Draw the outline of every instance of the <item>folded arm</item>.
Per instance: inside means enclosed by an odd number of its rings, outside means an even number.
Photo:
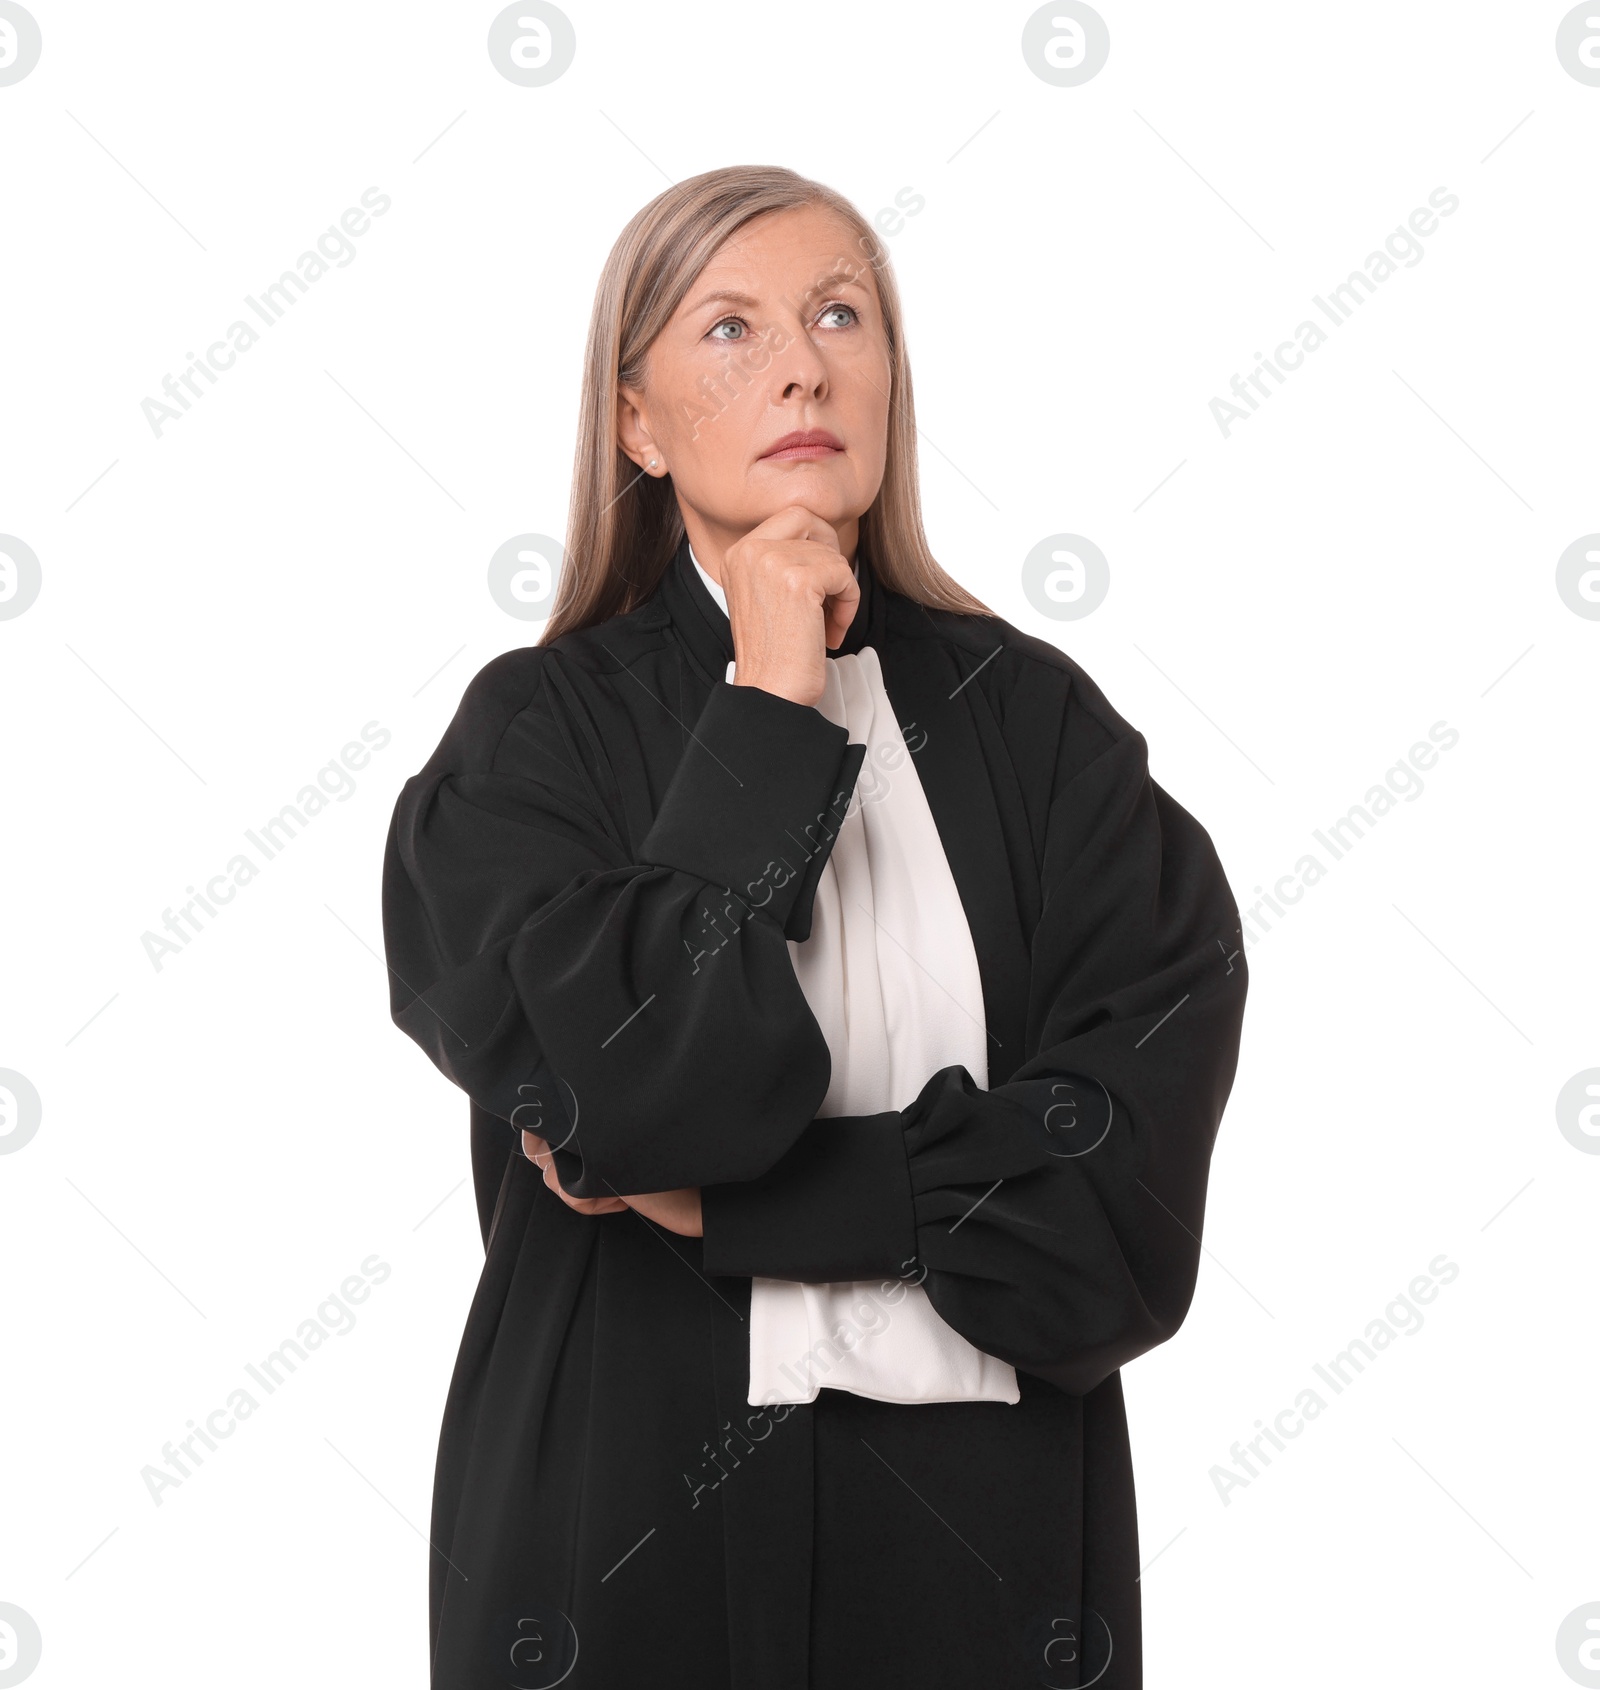
[[[551,655],[536,647],[490,664],[474,682],[433,758],[401,791],[387,841],[382,901],[393,1018],[448,1077],[491,1113],[545,1138],[554,1148],[563,1187],[577,1197],[656,1191],[750,1177],[781,1157],[810,1121],[830,1081],[829,1051],[796,979],[785,942],[809,932],[811,898],[858,774],[864,749],[816,710],[752,687],[715,685],[649,830],[631,852],[606,814],[563,708],[567,689],[550,684]]]
[[[1004,1083],[984,1092],[961,1065],[937,1071],[906,1110],[819,1119],[759,1178],[703,1189],[705,1270],[816,1282],[900,1275],[913,1264],[937,1312],[977,1348],[1079,1394],[1174,1333],[1187,1312],[1196,1280],[1210,1152],[1235,1072],[1246,987],[1237,908],[1206,830],[1149,777],[1144,737],[1131,730],[1058,783],[1051,802],[1042,875],[1043,912],[1032,942],[1028,1061]]]

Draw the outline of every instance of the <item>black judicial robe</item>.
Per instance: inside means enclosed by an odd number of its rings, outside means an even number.
[[[840,653],[873,647],[961,894],[980,966],[989,1043],[989,1090],[956,1065],[934,1073],[906,1110],[818,1119],[831,1061],[784,942],[808,936],[812,895],[865,754],[816,709],[724,680],[731,630],[681,547],[647,603],[602,625],[494,658],[474,677],[436,751],[398,796],[384,862],[384,925],[394,1021],[470,1099],[473,1168],[486,1253],[443,1416],[433,1502],[430,1610],[434,1689],[675,1686],[730,1690],[1142,1685],[1135,1497],[1119,1369],[1179,1328],[1196,1283],[1209,1157],[1235,1071],[1247,984],[1237,907],[1207,831],[1149,776],[1146,743],[1069,656],[1001,620],[929,610],[885,588],[861,557],[862,598]],[[918,1282],[950,1327],[1017,1370],[1021,1401],[891,1405],[824,1385],[812,1405],[748,1404],[750,1277]],[[630,1211],[590,1217],[567,1208],[519,1150],[522,1126],[551,1141],[565,1190],[580,1197],[702,1187],[705,1238],[678,1237]]]

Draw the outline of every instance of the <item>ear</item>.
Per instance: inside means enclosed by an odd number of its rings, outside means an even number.
[[[617,425],[618,444],[623,452],[647,473],[658,476],[666,474],[666,470],[662,455],[652,438],[643,408],[643,394],[637,390],[618,386]]]

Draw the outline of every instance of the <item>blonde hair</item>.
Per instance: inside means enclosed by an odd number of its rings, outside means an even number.
[[[556,602],[540,644],[635,608],[651,595],[686,533],[669,478],[644,475],[618,445],[618,385],[642,386],[646,355],[707,262],[737,229],[762,214],[815,204],[829,208],[856,234],[864,265],[873,268],[892,366],[885,474],[877,496],[861,520],[860,544],[877,579],[890,589],[927,606],[969,614],[996,614],[943,571],[929,549],[921,516],[911,375],[897,290],[886,254],[861,213],[837,191],[782,167],[738,166],[711,171],[675,184],[642,208],[617,238],[600,277],[588,334],[564,564]]]

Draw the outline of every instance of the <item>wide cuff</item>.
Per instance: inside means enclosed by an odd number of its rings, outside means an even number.
[[[797,942],[809,937],[814,890],[847,810],[866,749],[816,709],[755,687],[718,682],[713,688],[652,825],[640,845],[640,860],[694,874],[729,890],[753,909],[765,910]]]
[[[912,1185],[900,1114],[891,1110],[877,1115],[816,1118],[785,1157],[757,1181],[702,1186],[703,1266],[706,1274],[773,1278],[815,1283],[894,1277],[906,1272],[917,1253]]]

